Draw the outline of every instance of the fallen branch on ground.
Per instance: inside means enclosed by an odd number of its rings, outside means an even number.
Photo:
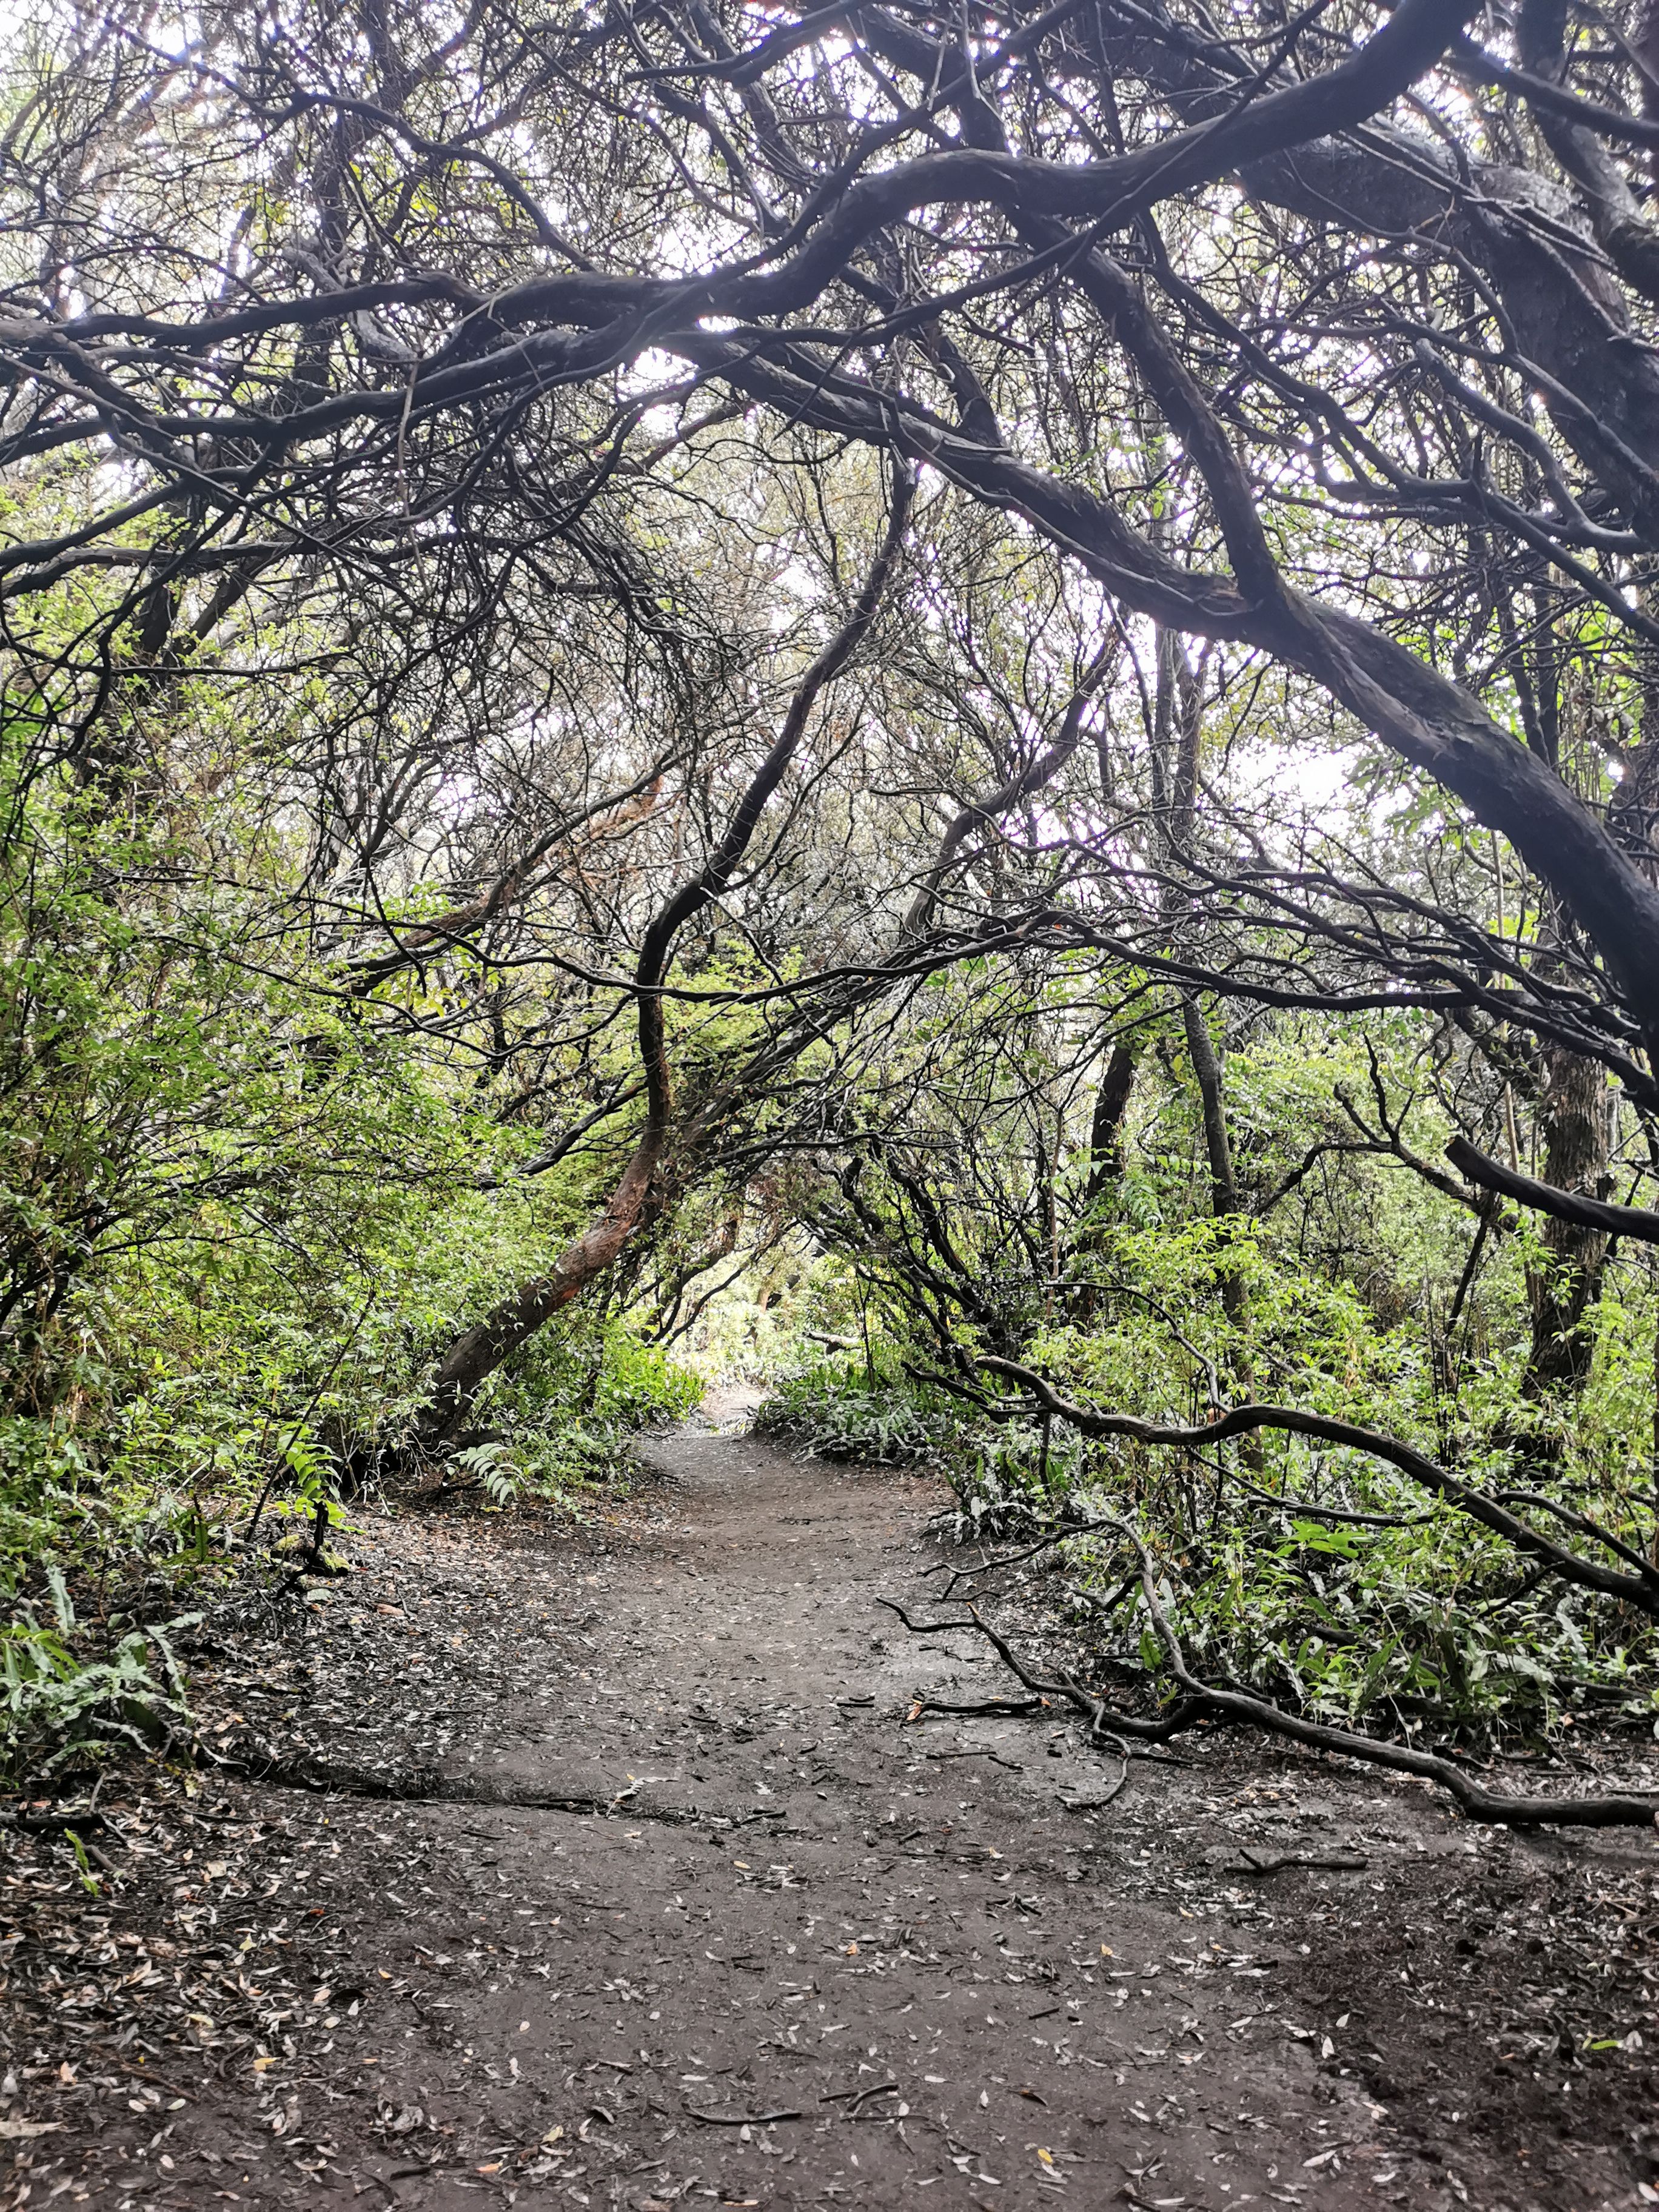
[[[864,2087],[823,2094],[819,2100],[820,2103],[843,2102],[847,2104],[848,2115],[853,2116],[865,2101],[896,2091],[899,2086],[896,2079],[890,2079],[885,2081]]]
[[[1115,1714],[1065,1674],[1047,1683],[1030,1674],[995,1629],[975,1615],[971,1622],[916,1623],[892,1600],[878,1601],[898,1615],[913,1634],[937,1634],[942,1627],[976,1626],[1021,1681],[1089,1715],[1093,1735],[1163,1741],[1206,1719],[1224,1717],[1252,1724],[1316,1748],[1433,1781],[1447,1790],[1472,1818],[1499,1826],[1659,1826],[1659,1797],[1618,1795],[1577,1799],[1518,1797],[1486,1790],[1444,1758],[1302,1718],[1243,1692],[1211,1688],[1193,1676],[1155,1593],[1149,1556],[1137,1532],[1121,1520],[1114,1524],[1135,1548],[1141,1562],[1143,1591],[1158,1640],[1183,1696],[1157,1722]],[[1115,1744],[1126,1761],[1136,1754],[1127,1742]]]
[[[721,2113],[687,2106],[684,2108],[689,2117],[707,2124],[743,2126],[746,2125],[764,2126],[778,2122],[799,2120],[805,2117],[801,2111],[791,2108],[777,2110],[762,2113],[741,2112]]]
[[[1091,1734],[1133,1737],[1144,1741],[1161,1742],[1188,1726],[1199,1715],[1184,1702],[1157,1722],[1116,1712],[1063,1672],[1049,1681],[1033,1675],[1024,1666],[1007,1643],[971,1606],[969,1620],[930,1623],[915,1622],[898,1601],[883,1597],[877,1602],[895,1613],[909,1632],[919,1637],[964,1629],[975,1629],[990,1642],[1006,1665],[1035,1695],[1031,1700],[1019,1702],[1018,1710],[1028,1713],[1040,1709],[1044,1701],[1060,1700],[1085,1716],[1090,1722]],[[1017,1710],[1012,1701],[970,1706],[945,1706],[919,1698],[912,1705],[918,1717],[930,1711],[946,1713],[1001,1713]]]
[[[0,1828],[13,1828],[28,1835],[76,1832],[85,1834],[104,1832],[110,1825],[104,1815],[93,1808],[82,1812],[32,1811],[21,1808],[0,1814]]]
[[[1048,1701],[1040,1696],[1024,1698],[995,1698],[964,1704],[958,1704],[919,1698],[915,1700],[908,1717],[915,1721],[928,1716],[965,1717],[1023,1717],[1045,1708]]]
[[[1443,1757],[1304,1719],[1241,1692],[1208,1689],[1190,1674],[1181,1646],[1158,1600],[1150,1554],[1137,1530],[1121,1520],[1116,1524],[1139,1555],[1144,1597],[1152,1623],[1172,1674],[1183,1690],[1216,1711],[1310,1746],[1437,1782],[1449,1791],[1474,1819],[1505,1826],[1659,1826],[1659,1798],[1619,1796],[1572,1799],[1514,1797],[1486,1790]]]
[[[1091,1524],[1084,1520],[1074,1523],[1068,1522],[1045,1534],[1020,1551],[997,1555],[966,1567],[952,1567],[948,1560],[940,1560],[923,1571],[927,1577],[945,1571],[949,1577],[939,1601],[945,1603],[954,1597],[959,1583],[973,1580],[1001,1569],[1011,1569],[1025,1564],[1045,1551],[1061,1546],[1073,1539],[1091,1534]]]
[[[1267,1875],[1290,1867],[1322,1870],[1358,1872],[1365,1870],[1370,1862],[1359,1853],[1329,1855],[1285,1853],[1261,1858],[1244,1846],[1239,1846],[1243,1865],[1220,1868],[1219,1872]]]
[[[1156,1721],[1119,1714],[1062,1671],[1048,1680],[1031,1672],[1001,1635],[969,1605],[968,1618],[924,1623],[915,1621],[896,1600],[879,1599],[914,1635],[936,1635],[972,1629],[984,1636],[1006,1666],[1037,1700],[1060,1700],[1088,1717],[1091,1737],[1112,1740],[1127,1764],[1132,1751],[1123,1737],[1160,1742],[1207,1718],[1231,1718],[1318,1749],[1432,1781],[1446,1790],[1472,1818],[1500,1826],[1659,1826],[1659,1796],[1619,1795],[1579,1798],[1518,1797],[1485,1790],[1446,1758],[1306,1719],[1241,1691],[1210,1687],[1194,1676],[1158,1596],[1150,1554],[1137,1529],[1118,1516],[1104,1516],[1094,1526],[1102,1532],[1115,1531],[1132,1546],[1138,1559],[1143,1599],[1168,1668],[1183,1694]],[[981,1363],[1030,1382],[1056,1413],[1097,1425],[1107,1433],[1131,1433],[1148,1441],[1186,1443],[1194,1432],[1212,1441],[1226,1420],[1200,1432],[1161,1430],[1133,1417],[1092,1414],[1058,1397],[1041,1377],[1006,1360]],[[1240,1410],[1251,1415],[1286,1409],[1251,1407]],[[928,1710],[928,1700],[917,1699],[913,1717]]]

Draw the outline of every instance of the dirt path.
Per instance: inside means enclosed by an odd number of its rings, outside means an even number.
[[[618,1525],[544,1546],[370,1523],[358,1543],[364,1570],[318,1600],[301,1661],[262,1660],[252,1638],[222,1654],[214,1682],[226,1745],[304,1746],[362,1790],[427,1790],[416,1802],[229,1784],[187,1804],[142,1798],[117,1809],[100,1898],[48,1855],[15,1873],[10,2115],[18,2203],[451,2207],[465,2202],[654,2209],[672,2203],[1023,2208],[1065,2193],[1080,2205],[1596,2207],[1641,2203],[1655,2031],[1591,2062],[1561,2056],[1562,1966],[1553,1945],[1543,2035],[1527,2033],[1528,1940],[1567,1891],[1615,1899],[1636,1947],[1610,1978],[1605,1948],[1583,1969],[1610,2035],[1629,2034],[1659,1854],[1647,1838],[1530,1843],[1458,1823],[1420,1790],[1237,1744],[1198,1742],[1181,1766],[1140,1765],[1109,1808],[1080,1810],[1115,1778],[1062,1722],[903,1722],[917,1687],[965,1699],[1005,1687],[963,1641],[912,1642],[875,1603],[884,1594],[926,1608],[935,1490],[919,1481],[796,1463],[746,1436],[682,1436],[650,1448],[659,1476]]]

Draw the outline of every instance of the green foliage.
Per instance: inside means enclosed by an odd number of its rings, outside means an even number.
[[[756,1419],[760,1431],[789,1441],[811,1456],[902,1467],[939,1464],[954,1426],[947,1400],[939,1393],[920,1389],[902,1377],[890,1350],[886,1346],[876,1373],[850,1369],[844,1358],[808,1361],[779,1376]]]
[[[0,1631],[0,1782],[12,1783],[24,1775],[47,1778],[67,1767],[98,1761],[121,1747],[145,1751],[164,1748],[188,1723],[179,1666],[169,1639],[174,1632],[195,1625],[195,1615],[144,1630],[129,1629],[101,1656],[87,1653],[62,1569],[50,1564],[43,1571],[51,1617],[43,1622],[33,1608],[24,1608]]]
[[[627,1431],[666,1428],[684,1419],[702,1399],[703,1386],[698,1375],[674,1361],[661,1346],[641,1341],[626,1324],[612,1323],[605,1333],[605,1355],[593,1408],[599,1419]]]
[[[624,1474],[629,1441],[641,1431],[666,1428],[684,1419],[703,1395],[702,1377],[639,1336],[626,1320],[599,1321],[583,1315],[563,1332],[543,1331],[493,1378],[479,1405],[479,1420],[497,1434],[451,1455],[447,1464],[481,1485],[492,1503],[506,1504],[522,1492],[557,1499]]]
[[[927,1080],[895,1146],[903,1173],[864,1172],[860,1219],[839,1215],[841,1288],[813,1308],[835,1328],[861,1306],[878,1316],[873,1376],[860,1357],[803,1363],[780,1382],[764,1423],[840,1455],[927,1461],[956,1490],[963,1528],[992,1536],[1127,1513],[1158,1559],[1167,1607],[1197,1668],[1321,1718],[1409,1734],[1553,1735],[1584,1711],[1651,1725],[1659,1634],[1649,1619],[1559,1580],[1379,1458],[1272,1432],[1198,1454],[1126,1443],[1090,1443],[1057,1421],[1044,1443],[1040,1420],[987,1376],[985,1412],[915,1383],[905,1370],[947,1367],[937,1334],[947,1324],[959,1359],[994,1351],[1036,1368],[1073,1400],[1169,1425],[1200,1425],[1228,1402],[1268,1399],[1412,1442],[1469,1485],[1520,1488],[1596,1522],[1650,1557],[1656,1540],[1654,1350],[1659,1299],[1644,1263],[1612,1270],[1584,1319],[1591,1349],[1587,1380],[1571,1397],[1532,1388],[1530,1283],[1545,1258],[1536,1224],[1519,1224],[1477,1249],[1470,1213],[1392,1158],[1347,1152],[1254,1218],[1211,1215],[1194,1102],[1149,1054],[1135,1099],[1140,1141],[1103,1193],[1080,1202],[1081,1164],[1057,1164],[1052,1199],[1032,1178],[1043,1158],[1008,1106],[984,1115],[966,1079],[982,1038],[962,1048],[954,1094],[930,1036]],[[1273,1194],[1322,1140],[1353,1138],[1341,1093],[1371,1103],[1376,1082],[1407,1115],[1407,1141],[1422,1158],[1438,1156],[1450,1125],[1418,1079],[1422,1025],[1404,1016],[1357,1030],[1338,1020],[1269,1024],[1227,1063],[1231,1133],[1246,1189]],[[1105,1666],[1163,1679],[1161,1662],[1121,1538],[1101,1534],[1064,1545],[1078,1620]],[[920,1285],[900,1259],[920,1250],[929,1271]],[[980,1116],[972,1144],[951,1118]],[[1060,1255],[1047,1283],[1043,1244]]]
[[[306,856],[262,811],[258,779],[168,803],[121,770],[88,778],[67,762],[41,762],[21,721],[0,725],[0,1594],[5,1597],[6,1771],[51,1771],[99,1745],[154,1743],[179,1718],[178,1680],[164,1630],[145,1626],[249,1571],[246,1529],[298,1543],[340,1523],[342,1486],[388,1480],[400,1467],[434,1354],[545,1261],[589,1214],[610,1160],[524,1179],[516,1170],[545,1139],[505,1122],[410,978],[391,1002],[343,995],[327,940],[282,915]],[[553,1495],[617,1477],[633,1430],[682,1416],[702,1386],[617,1321],[600,1329],[580,1312],[550,1329],[498,1382],[479,1416],[503,1441],[453,1474],[500,1504],[527,1485]],[[246,756],[257,738],[220,721],[212,734]]]

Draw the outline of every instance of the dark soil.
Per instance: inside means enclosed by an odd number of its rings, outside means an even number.
[[[193,1693],[229,1768],[197,1785],[131,1776],[106,1784],[84,1876],[63,1838],[5,1838],[7,2076],[0,2117],[20,2204],[307,2206],[791,2204],[1022,2208],[1064,2192],[1079,2205],[1595,2208],[1658,2202],[1659,1838],[1632,1833],[1526,1836],[1471,1826],[1424,1788],[1228,1734],[1182,1739],[1177,1765],[1138,1760],[1113,1803],[1090,1812],[1119,1773],[1065,1717],[907,1721],[915,1690],[966,1701],[1012,1686],[965,1637],[911,1640],[875,1601],[890,1595],[926,1613],[939,1492],[923,1480],[798,1463],[744,1436],[683,1436],[650,1448],[654,1478],[600,1522],[361,1521],[353,1573],[222,1636]]]

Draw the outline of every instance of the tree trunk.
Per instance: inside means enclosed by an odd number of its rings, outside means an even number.
[[[1179,638],[1171,630],[1159,632],[1153,756],[1170,872],[1164,903],[1173,943],[1179,946],[1187,901],[1175,874],[1193,848],[1202,732],[1202,689]],[[1226,1118],[1222,1063],[1196,993],[1182,989],[1180,1006],[1188,1058],[1199,1093],[1210,1182],[1212,1212],[1218,1223],[1227,1222],[1241,1210]],[[1233,1269],[1224,1267],[1219,1281],[1223,1306],[1234,1327],[1243,1329],[1249,1320],[1245,1287]]]
[[[1122,1133],[1137,1071],[1138,1057],[1132,1045],[1120,1038],[1115,1044],[1096,1097],[1091,1127],[1089,1176],[1085,1188],[1085,1206],[1091,1207],[1100,1200],[1109,1185],[1117,1180],[1122,1171]]]
[[[1588,1378],[1594,1345],[1586,1323],[1587,1312],[1599,1295],[1610,1239],[1603,1231],[1547,1216],[1541,1227],[1547,1260],[1527,1272],[1533,1340],[1522,1388],[1530,1399],[1577,1392]],[[1557,1046],[1547,1045],[1541,1053],[1546,1073],[1539,1112],[1547,1145],[1541,1179],[1556,1188],[1600,1197],[1607,1196],[1608,1122],[1606,1109],[1607,1078],[1599,1065]]]
[[[781,731],[744,793],[720,843],[699,872],[674,893],[646,930],[635,971],[640,1044],[647,1102],[647,1120],[638,1145],[602,1217],[559,1256],[549,1272],[520,1286],[453,1344],[436,1365],[428,1409],[417,1425],[418,1441],[426,1449],[437,1449],[461,1428],[487,1379],[555,1315],[614,1262],[644,1214],[668,1141],[671,1097],[661,990],[678,930],[727,886],[770,798],[785,775],[818,694],[839,674],[870,628],[900,550],[914,495],[915,479],[908,466],[895,463],[889,520],[878,550],[852,614],[808,670],[792,702]]]
[[[429,1405],[418,1427],[422,1444],[432,1449],[450,1437],[466,1419],[482,1386],[505,1360],[538,1332],[551,1316],[612,1264],[641,1218],[653,1176],[661,1158],[666,1133],[665,1116],[647,1118],[645,1132],[602,1217],[560,1255],[549,1273],[522,1285],[450,1346],[434,1374]],[[647,1006],[654,1012],[660,1030],[660,1000],[654,995],[641,1000],[641,1026]]]
[[[1189,1059],[1200,1096],[1203,1127],[1210,1174],[1212,1214],[1218,1219],[1239,1212],[1239,1200],[1225,1115],[1221,1061],[1200,1006],[1194,994],[1182,994],[1182,1019]]]

